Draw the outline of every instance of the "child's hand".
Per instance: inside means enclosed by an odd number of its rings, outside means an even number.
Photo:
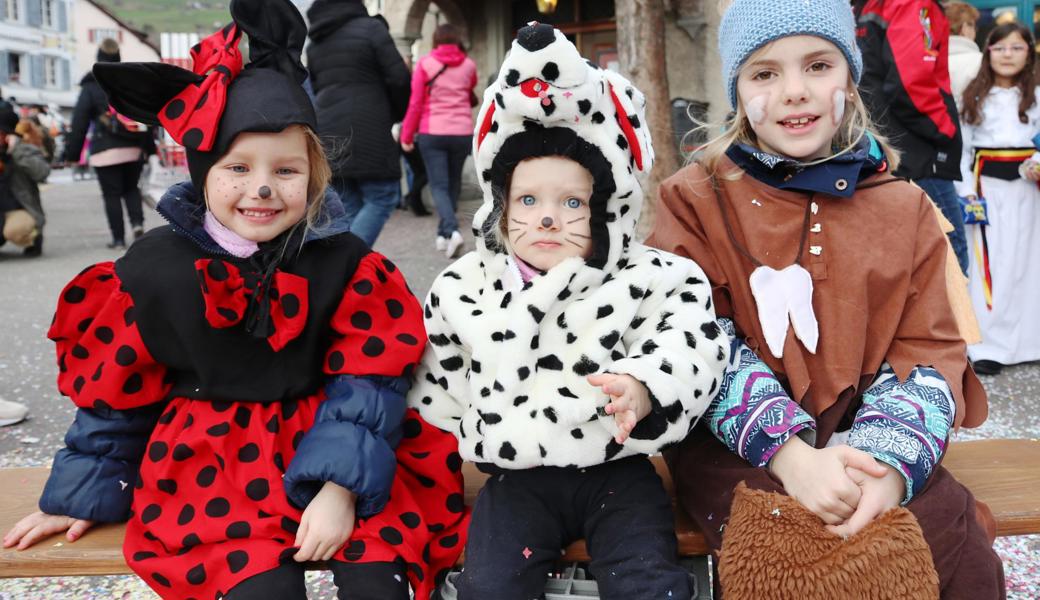
[[[885,468],[885,474],[881,477],[873,476],[853,467],[846,467],[846,473],[861,488],[861,497],[856,511],[843,525],[828,525],[827,529],[833,533],[846,537],[856,534],[877,517],[886,511],[899,505],[905,494],[905,480],[892,466],[881,463],[877,463]]]
[[[1040,164],[1032,160],[1026,160],[1022,165],[1021,172],[1026,179],[1033,182],[1040,180]]]
[[[852,467],[874,477],[883,477],[886,471],[870,454],[845,445],[817,450],[794,435],[775,454],[769,465],[769,469],[782,483],[786,492],[829,525],[840,525],[853,516],[861,500],[863,490],[846,471],[846,467]]]
[[[3,538],[3,548],[9,548],[16,545],[18,550],[24,550],[42,539],[54,534],[67,530],[66,538],[70,542],[74,542],[95,523],[91,521],[60,515],[51,515],[37,511],[20,520]]]
[[[349,538],[353,530],[355,522],[355,506],[356,494],[332,482],[326,482],[319,492],[304,511],[294,544],[299,550],[294,556],[295,561],[302,562],[316,560],[329,560],[344,544]]]
[[[609,373],[588,375],[587,380],[592,386],[601,386],[603,392],[610,396],[611,400],[605,407],[605,413],[614,415],[615,422],[619,430],[615,437],[615,441],[621,445],[625,442],[639,421],[651,412],[651,405],[646,387],[639,381],[628,375],[620,375]]]

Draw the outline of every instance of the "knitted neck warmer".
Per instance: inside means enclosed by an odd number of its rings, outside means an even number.
[[[218,221],[211,211],[207,210],[204,217],[203,227],[207,234],[222,248],[232,255],[239,258],[247,258],[254,254],[259,248],[257,243],[244,238],[228,228]]]

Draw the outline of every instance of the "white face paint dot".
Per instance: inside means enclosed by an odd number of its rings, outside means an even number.
[[[766,108],[768,100],[768,94],[762,94],[748,100],[745,104],[745,111],[749,119],[753,125],[759,125],[764,122],[766,115]]]
[[[845,113],[846,93],[843,89],[836,89],[832,95],[833,108],[832,111],[832,121],[835,126],[839,125]]]

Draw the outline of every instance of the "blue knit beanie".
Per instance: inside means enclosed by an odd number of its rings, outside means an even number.
[[[848,0],[734,0],[722,18],[719,30],[719,51],[731,106],[735,108],[737,103],[736,82],[739,69],[751,54],[768,43],[784,37],[800,35],[810,35],[820,37],[833,43],[844,53],[854,81],[858,83],[862,72],[862,58],[856,41],[854,16]]]

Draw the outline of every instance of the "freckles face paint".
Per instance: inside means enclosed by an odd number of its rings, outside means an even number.
[[[756,126],[761,124],[765,121],[766,113],[766,108],[768,101],[768,94],[762,94],[752,98],[746,102],[744,108],[751,123]]]
[[[832,111],[832,119],[833,125],[838,126],[840,123],[845,113],[846,93],[843,89],[836,89],[832,95],[833,108]]]

